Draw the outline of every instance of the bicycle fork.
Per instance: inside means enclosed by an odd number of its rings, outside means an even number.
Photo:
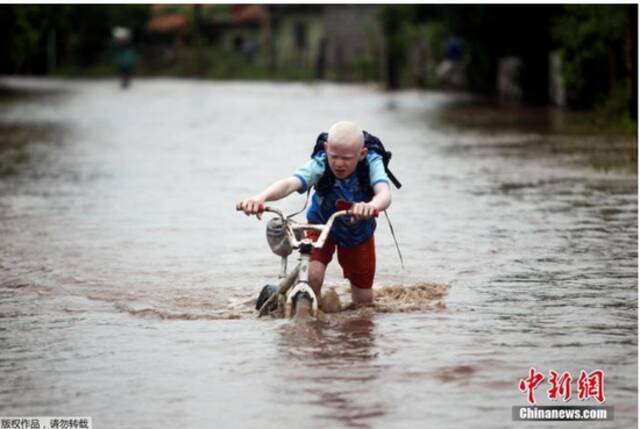
[[[312,303],[312,316],[317,318],[318,312],[318,299],[315,293],[309,284],[308,278],[308,274],[310,262],[311,245],[309,244],[305,246],[306,243],[301,246],[300,252],[299,265],[298,281],[294,287],[288,292],[285,307],[285,317],[289,318],[293,317],[293,301],[298,293],[307,293],[311,299]]]

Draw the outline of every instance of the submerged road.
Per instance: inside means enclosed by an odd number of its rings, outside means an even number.
[[[410,428],[512,428],[511,406],[526,405],[526,395],[517,388],[531,366],[543,373],[569,371],[576,381],[581,371],[605,370],[606,405],[615,407],[615,421],[596,424],[604,428],[637,427],[637,176],[633,171],[593,168],[594,162],[611,152],[582,152],[582,144],[608,148],[625,143],[623,138],[567,135],[547,121],[486,127],[468,125],[470,118],[511,113],[482,107],[460,108],[463,97],[431,92],[385,93],[367,86],[168,80],[138,80],[125,92],[113,80],[69,81],[4,78],[0,83],[12,90],[0,105],[0,416],[92,416],[94,427],[299,427]],[[378,136],[394,154],[391,169],[405,186],[394,191],[390,213],[407,266],[402,272],[389,230],[382,216],[377,231],[378,271],[375,290],[395,286],[409,290],[423,284],[447,285],[447,296],[432,307],[406,312],[402,302],[392,303],[383,311],[366,310],[339,317],[300,336],[287,322],[254,320],[250,301],[263,284],[274,281],[280,262],[267,248],[263,223],[235,213],[234,202],[291,173],[308,158],[317,134],[341,119],[351,119]],[[342,292],[348,290],[334,261],[326,281]],[[304,197],[298,194],[276,204],[290,213],[303,207]],[[547,382],[535,391],[539,404],[555,404],[546,398]],[[596,405],[594,398],[578,402],[576,382],[570,405]],[[578,427],[579,423],[543,423],[544,427]]]

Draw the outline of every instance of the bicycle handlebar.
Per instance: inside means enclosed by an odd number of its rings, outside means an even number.
[[[287,233],[290,243],[293,248],[298,248],[303,241],[296,238],[295,231],[299,230],[303,231],[308,230],[313,230],[320,231],[320,235],[316,241],[311,243],[314,248],[322,248],[327,238],[333,224],[336,218],[347,215],[351,215],[351,210],[343,210],[336,212],[328,219],[327,223],[323,225],[319,224],[296,224],[289,221],[279,209],[265,205],[262,212],[270,212],[275,214],[280,217],[285,225],[286,225]]]
[[[293,248],[298,248],[303,241],[297,239],[295,233],[296,230],[313,230],[320,231],[320,235],[316,241],[311,243],[314,248],[322,248],[329,234],[334,222],[338,217],[352,215],[351,209],[345,210],[339,210],[329,217],[326,224],[302,224],[292,223],[282,212],[282,211],[274,207],[261,205],[257,213],[270,212],[280,217],[284,225],[286,225],[287,233],[290,243]],[[378,217],[378,213],[377,209],[372,217]]]

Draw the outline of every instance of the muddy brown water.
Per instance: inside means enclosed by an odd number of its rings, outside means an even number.
[[[3,86],[30,94],[0,101],[0,415],[91,415],[95,427],[343,427],[368,428],[451,427],[577,427],[579,423],[512,423],[510,406],[527,404],[517,385],[532,365],[541,372],[604,369],[607,403],[615,408],[615,420],[596,427],[635,427],[637,423],[637,176],[634,169],[598,169],[590,162],[599,152],[582,153],[582,141],[601,148],[608,141],[628,148],[629,137],[567,136],[543,121],[485,127],[463,120],[490,111],[476,106],[472,110],[450,107],[465,97],[429,92],[386,93],[364,86],[170,80],[136,80],[130,91],[121,91],[115,80],[77,81],[3,78]],[[276,278],[280,262],[267,248],[263,223],[235,213],[233,202],[294,171],[308,156],[317,133],[344,118],[355,120],[382,139],[394,153],[392,169],[405,185],[395,196],[390,213],[407,266],[402,271],[387,224],[381,218],[376,236],[378,256],[376,307],[332,315],[327,322],[299,326],[280,320],[255,320],[251,302],[260,287]],[[328,271],[328,283],[347,298],[347,287],[334,263]],[[296,195],[276,205],[290,212],[303,207],[303,197]],[[540,403],[547,403],[544,386],[535,392]]]

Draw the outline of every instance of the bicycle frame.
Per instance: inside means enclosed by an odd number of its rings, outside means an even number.
[[[288,276],[286,270],[286,257],[282,257],[282,271],[280,277],[283,278],[276,293],[269,300],[265,302],[260,310],[258,317],[264,314],[263,309],[267,308],[270,301],[279,295],[286,295],[285,306],[285,317],[290,318],[293,316],[293,300],[298,292],[305,292],[312,298],[312,313],[313,317],[317,317],[318,311],[318,298],[310,286],[308,277],[311,252],[313,248],[319,249],[323,247],[330,232],[332,226],[336,218],[351,214],[350,210],[342,210],[334,213],[324,225],[314,224],[299,224],[289,218],[285,217],[281,211],[272,207],[266,206],[263,211],[273,213],[280,217],[286,229],[286,235],[291,247],[299,252],[298,264]],[[305,236],[299,240],[296,238],[296,231],[307,231],[314,230],[321,232],[318,238],[315,242]]]

